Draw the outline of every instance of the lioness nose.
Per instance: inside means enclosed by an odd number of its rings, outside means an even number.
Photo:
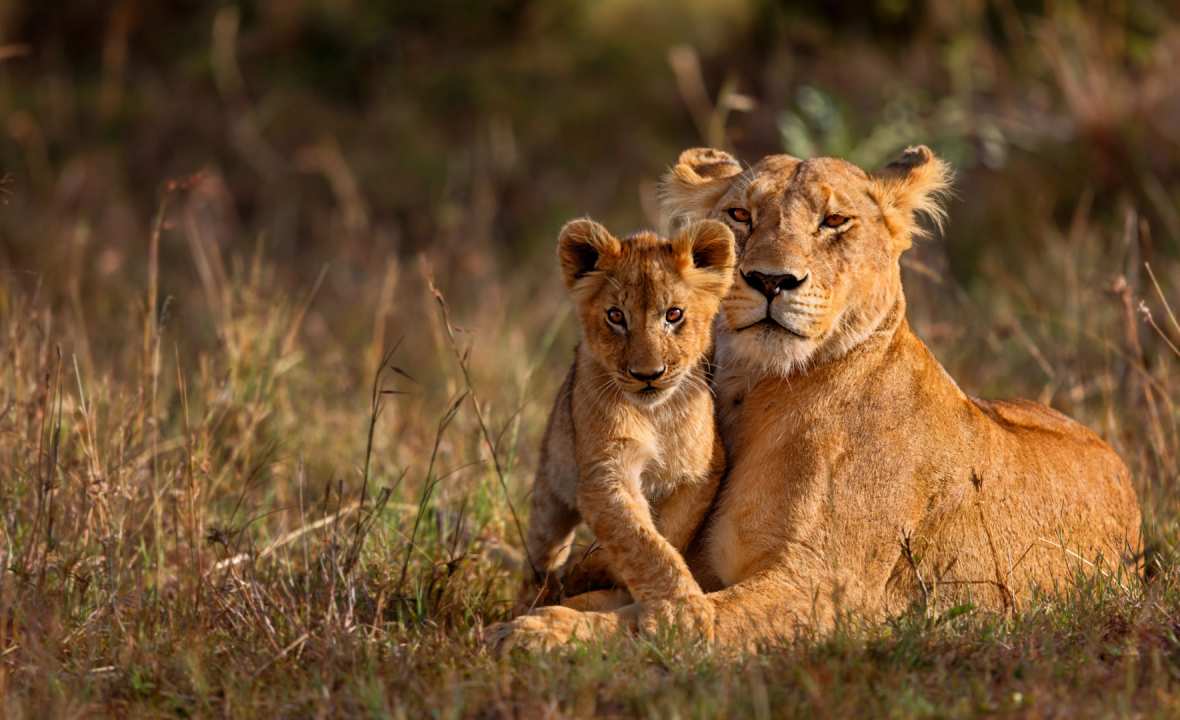
[[[810,276],[805,272],[800,275],[790,274],[766,274],[759,272],[753,271],[748,273],[742,271],[741,276],[747,284],[758,291],[771,300],[781,292],[793,291],[803,285]]]
[[[629,373],[634,379],[645,382],[651,382],[661,377],[666,371],[666,366],[663,366],[656,369],[648,371],[629,369]]]

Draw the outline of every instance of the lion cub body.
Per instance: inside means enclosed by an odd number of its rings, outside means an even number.
[[[619,241],[598,225],[584,220],[571,223],[561,233],[559,252],[566,281],[577,306],[583,338],[549,418],[532,497],[532,509],[527,544],[539,588],[527,588],[529,605],[555,589],[555,574],[568,559],[575,528],[583,519],[592,530],[603,552],[589,556],[638,599],[661,599],[702,594],[682,556],[713,500],[724,468],[724,453],[715,428],[713,401],[705,374],[705,359],[711,344],[711,326],[721,300],[731,283],[733,263],[732,233],[718,222],[700,223],[670,241],[647,232]]]

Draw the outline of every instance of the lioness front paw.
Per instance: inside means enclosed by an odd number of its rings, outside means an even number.
[[[702,594],[671,599],[643,603],[638,620],[638,628],[641,635],[650,636],[669,630],[690,638],[699,638],[711,644],[715,636],[716,611],[712,602]]]
[[[508,622],[491,625],[485,633],[484,640],[498,655],[516,648],[532,651],[556,649],[574,639],[587,639],[593,636],[595,623],[589,614],[559,606],[541,608]]]

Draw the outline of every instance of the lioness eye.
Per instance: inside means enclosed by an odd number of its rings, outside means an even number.
[[[836,228],[845,224],[850,219],[846,216],[835,214],[830,214],[825,217],[822,223],[823,226],[830,228]]]
[[[680,321],[683,317],[683,310],[678,307],[672,307],[666,311],[666,321],[671,324],[674,324]]]
[[[747,209],[736,207],[734,208],[730,208],[725,212],[735,221],[741,223],[750,223],[751,215]]]
[[[613,307],[607,310],[607,318],[610,323],[622,326],[625,320],[625,317],[622,311],[617,308]]]

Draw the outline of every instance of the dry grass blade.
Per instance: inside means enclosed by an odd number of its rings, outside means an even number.
[[[486,421],[470,375],[468,352],[460,349],[454,327],[451,323],[447,305],[444,297],[435,284],[433,277],[428,277],[427,280],[430,291],[436,302],[450,347],[463,376],[466,387],[465,394],[470,394],[481,436],[491,456],[493,466],[520,541],[529,568],[535,573],[536,566],[528,551],[525,533],[509,491],[507,475],[500,462],[498,448]]]
[[[252,559],[262,559],[268,557],[281,548],[310,533],[337,523],[362,507],[360,502],[345,507],[334,513],[283,535],[268,544],[263,550],[256,554],[247,552],[239,553],[216,563],[208,572],[213,573],[242,564]]]
[[[385,370],[401,345],[402,339],[400,338],[385,354],[375,372],[372,383],[370,398],[370,412],[368,421],[360,500],[359,504],[363,508],[367,502],[375,430],[382,411],[385,396],[396,392],[383,389],[381,384]],[[354,540],[345,565],[350,571],[359,554],[363,536],[363,521],[356,524]],[[383,505],[389,498],[392,490],[385,492],[378,504]]]
[[[424,477],[423,485],[411,533],[407,542],[403,561],[396,586],[398,595],[402,594],[409,567],[410,559],[416,548],[416,539],[421,522],[434,489],[442,478],[436,477],[435,468],[439,450],[444,433],[457,416],[461,405],[467,396],[467,391],[462,391],[450,404],[447,410],[439,421],[436,429],[434,442]]]
[[[1174,332],[1180,339],[1180,324],[1161,288],[1149,263],[1145,263],[1145,268],[1151,280],[1156,293],[1167,314]],[[1180,348],[1156,323],[1146,304],[1141,305],[1141,311],[1147,320],[1173,353],[1180,357]]]

